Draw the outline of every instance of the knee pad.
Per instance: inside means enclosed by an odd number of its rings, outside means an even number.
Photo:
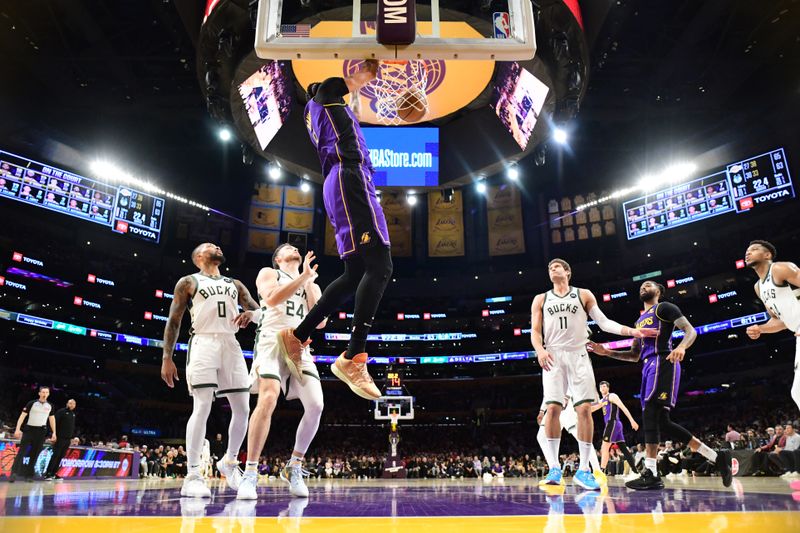
[[[643,413],[643,421],[645,440],[645,444],[656,444],[660,442],[659,421],[659,412],[662,408],[651,403],[646,403]]]

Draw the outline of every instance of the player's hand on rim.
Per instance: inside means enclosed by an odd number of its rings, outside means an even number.
[[[169,388],[174,388],[174,381],[180,381],[178,375],[177,368],[171,356],[162,359],[161,376],[162,380],[166,383]]]
[[[539,363],[543,370],[547,371],[551,370],[554,362],[552,355],[546,350],[541,350],[543,351],[537,352],[537,358]]]

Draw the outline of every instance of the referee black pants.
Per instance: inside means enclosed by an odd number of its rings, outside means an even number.
[[[43,447],[47,433],[47,426],[35,427],[25,425],[22,429],[22,437],[19,446],[18,452],[12,467],[12,474],[25,477],[33,477],[35,463]],[[24,465],[23,461],[26,456],[29,457],[28,465]]]
[[[52,454],[47,468],[45,474],[47,476],[55,476],[59,468],[60,462],[69,447],[70,439],[58,439],[53,446]]]

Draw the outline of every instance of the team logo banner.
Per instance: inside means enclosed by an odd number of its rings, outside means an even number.
[[[339,256],[338,251],[336,243],[335,234],[331,223],[326,216],[325,229],[324,254],[330,256]]]
[[[281,209],[274,207],[262,207],[255,205],[251,205],[249,225],[253,228],[270,229],[280,229],[281,225]]]
[[[399,257],[410,257],[413,255],[412,244],[412,219],[411,208],[406,201],[397,194],[384,193],[381,198],[381,205],[383,209],[387,224],[391,245],[391,250],[392,256]]]
[[[314,195],[310,192],[304,192],[299,188],[291,187],[287,187],[285,193],[285,198],[284,207],[291,209],[314,209]]]
[[[497,185],[489,187],[487,199],[488,238],[489,256],[498,256],[525,253],[525,247],[520,195],[518,189],[510,185]]]
[[[428,194],[428,256],[433,257],[449,257],[464,256],[464,238],[462,191],[456,190],[453,195],[452,201],[447,202],[442,194],[432,192]]]
[[[277,247],[280,235],[279,231],[260,230],[255,228],[250,228],[248,232],[248,239],[247,250],[248,252],[268,254],[273,252]]]
[[[252,199],[253,203],[279,207],[283,205],[283,187],[275,185],[267,184],[257,184]]]
[[[310,210],[301,210],[285,209],[283,213],[283,231],[287,231],[307,233],[313,232],[313,218],[314,212]]]

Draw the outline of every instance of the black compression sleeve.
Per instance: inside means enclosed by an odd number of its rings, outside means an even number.
[[[662,302],[658,304],[656,311],[657,318],[663,321],[673,323],[684,315],[676,305],[669,302]]]

